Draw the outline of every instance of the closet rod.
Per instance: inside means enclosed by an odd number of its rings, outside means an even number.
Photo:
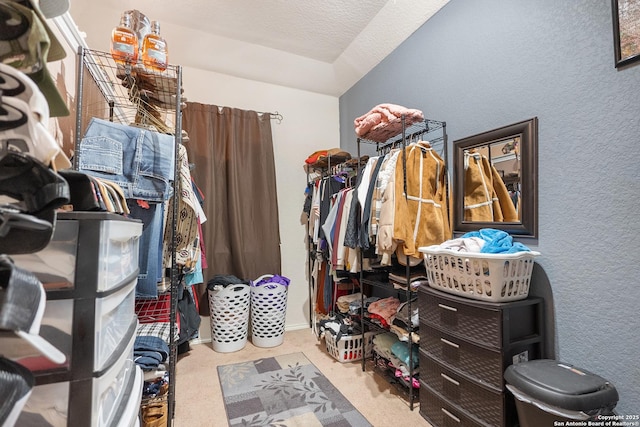
[[[278,111],[274,112],[264,112],[256,111],[259,116],[265,115],[269,115],[271,120],[276,120],[279,125],[282,122],[283,118],[282,113],[281,115]]]
[[[251,110],[245,110],[248,111],[254,111],[259,115],[269,115],[271,120],[277,120],[278,125],[279,124],[281,123],[283,119],[283,115],[277,111],[273,112],[266,112]],[[219,113],[222,114],[225,108],[233,109],[235,107],[233,107],[216,106],[218,110]]]
[[[267,112],[265,113],[259,112],[259,114],[269,114],[271,119],[274,120],[276,120],[278,124],[281,124],[283,117],[277,110],[275,113]]]
[[[403,138],[399,138],[393,141],[388,142],[382,145],[378,145],[376,148],[380,153],[388,148],[393,148],[399,143],[408,139],[412,139],[413,138],[424,134],[430,132],[430,128],[425,128],[427,129],[422,129],[412,133],[408,134]]]

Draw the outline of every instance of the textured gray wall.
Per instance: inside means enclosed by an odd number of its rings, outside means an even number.
[[[640,220],[640,104],[639,100],[640,64],[622,70],[614,69],[613,37],[610,0],[452,0],[378,66],[340,98],[341,146],[355,155],[357,145],[352,121],[378,103],[389,102],[420,109],[431,119],[446,121],[450,141],[537,116],[539,120],[539,240],[522,242],[541,252],[534,293],[542,293],[545,279],[550,285],[549,305],[555,309],[555,348],[559,359],[599,374],[614,383],[620,394],[618,412],[628,414],[640,413],[640,315]]]

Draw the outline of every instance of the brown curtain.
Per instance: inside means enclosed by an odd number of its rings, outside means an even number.
[[[188,132],[189,141],[185,143],[190,163],[195,164],[191,175],[204,196],[204,210],[207,220],[202,227],[208,268],[203,271],[204,281],[199,290],[200,311],[204,316],[209,312],[206,282],[217,274],[233,275],[244,280],[253,280],[264,274],[281,274],[281,258],[275,168],[270,115],[226,107],[189,102],[183,112],[183,129]]]

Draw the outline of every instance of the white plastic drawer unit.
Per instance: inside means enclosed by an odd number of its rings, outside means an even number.
[[[125,351],[121,354],[118,360],[101,375],[92,378],[39,385],[33,388],[32,394],[26,403],[16,425],[50,425],[54,427],[65,427],[74,425],[92,427],[103,427],[120,425],[124,413],[118,413],[131,406],[125,400],[138,399],[133,404],[139,406],[141,396],[137,389],[142,387],[142,377],[139,369],[133,361],[133,353],[135,333],[130,338]]]
[[[131,338],[128,348],[122,355],[121,359],[112,366],[101,377],[93,379],[92,420],[91,426],[108,426],[112,425],[112,421],[116,420],[120,417],[116,412],[122,400],[126,396],[130,396],[130,389],[136,373],[136,366],[133,360],[133,354],[135,333]]]
[[[116,353],[122,346],[125,339],[137,329],[137,318],[134,311],[135,299],[135,280],[120,289],[102,298],[90,299],[64,299],[47,301],[42,321],[41,334],[68,357],[64,365],[78,374],[80,371],[85,378],[96,372],[104,371],[118,356]],[[38,365],[31,364],[30,368],[36,371],[54,369],[59,367],[38,357]],[[90,353],[89,347],[93,349],[93,360],[85,360]],[[79,329],[85,332],[78,335]]]
[[[16,264],[35,273],[42,282],[47,291],[75,289],[90,292],[106,292],[137,274],[139,252],[139,240],[142,233],[142,224],[139,220],[128,219],[116,214],[97,212],[68,212],[58,214],[53,236],[48,246],[36,253],[14,256]]]
[[[94,328],[95,332],[94,347],[94,371],[101,371],[132,327],[132,323],[136,324],[133,328],[137,329],[137,319],[134,312],[135,302],[135,287],[136,281],[133,282],[107,297],[99,298],[95,299],[95,321]]]

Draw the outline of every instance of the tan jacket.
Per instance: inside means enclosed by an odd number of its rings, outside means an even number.
[[[446,192],[447,185],[446,170],[446,165],[439,155],[431,148],[428,142],[420,142],[406,147],[406,169],[407,195],[404,191],[403,169],[405,165],[402,152],[398,158],[395,177],[395,205],[394,238],[405,255],[421,258],[418,247],[439,244],[451,238],[451,226],[449,220]]]
[[[464,216],[465,221],[513,222],[519,221],[517,212],[506,187],[500,175],[487,158],[476,152],[465,153]]]

